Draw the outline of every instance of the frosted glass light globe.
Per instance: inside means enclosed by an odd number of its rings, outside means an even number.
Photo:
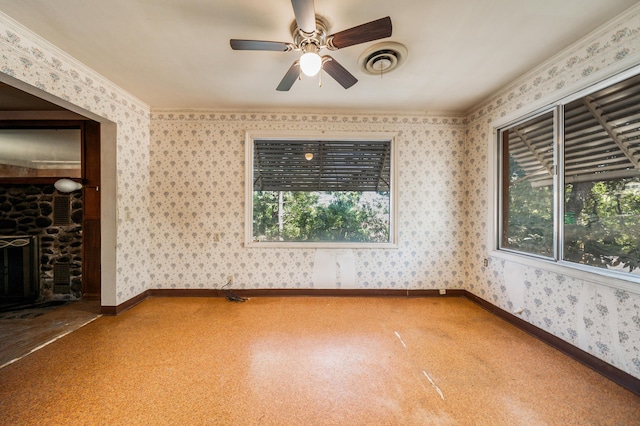
[[[315,76],[320,70],[322,63],[322,59],[317,53],[313,52],[304,53],[300,59],[300,66],[303,73],[308,76]]]
[[[65,178],[66,179],[61,179],[57,180],[54,184],[54,186],[57,190],[61,192],[66,193],[72,192],[82,188],[82,184],[79,183]]]

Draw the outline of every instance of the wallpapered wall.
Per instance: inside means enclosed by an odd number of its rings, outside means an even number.
[[[612,72],[640,63],[640,7],[635,7],[608,25],[602,27],[498,93],[482,105],[470,112],[468,119],[465,172],[468,173],[469,197],[466,204],[466,249],[470,254],[465,279],[467,290],[510,312],[523,308],[522,318],[635,376],[640,378],[640,285],[637,291],[621,290],[602,285],[604,278],[596,276],[591,282],[539,268],[525,266],[496,258],[490,259],[489,267],[484,268],[479,260],[486,256],[488,213],[488,147],[491,123],[502,117],[524,114],[559,98],[562,93],[585,87]]]
[[[233,275],[235,288],[314,288],[312,280],[316,249],[244,248],[244,146],[246,130],[291,130],[361,132],[395,132],[398,146],[399,249],[369,249],[353,250],[357,282],[349,288],[419,289],[464,287],[463,269],[465,261],[460,234],[463,217],[463,174],[464,122],[458,117],[296,114],[230,113],[175,111],[154,111],[151,120],[150,211],[151,253],[151,286],[161,288],[215,288],[224,285],[227,275]],[[343,288],[340,275],[336,274],[335,288]],[[221,234],[220,242],[214,242],[212,237],[217,233]],[[344,251],[334,251],[335,255],[344,255]]]
[[[132,213],[129,221],[119,220],[117,228],[109,231],[117,233],[116,270],[116,282],[101,283],[114,291],[106,292],[116,297],[102,301],[103,305],[117,305],[144,291],[148,285],[148,232],[146,223],[148,198],[148,179],[149,107],[87,67],[0,12],[0,71],[4,74],[27,83],[62,100],[117,124],[117,175],[116,179],[118,217],[125,217],[125,208]]]
[[[485,269],[487,222],[488,137],[489,123],[507,114],[528,110],[572,86],[586,84],[593,76],[637,59],[640,47],[640,7],[634,9],[517,81],[462,118],[454,116],[345,115],[155,111],[151,116],[147,106],[0,13],[0,72],[27,83],[117,124],[117,240],[117,282],[102,285],[115,287],[114,300],[102,300],[103,305],[118,305],[150,288],[217,288],[230,273],[239,287],[252,288],[312,287],[310,276],[315,259],[313,250],[243,249],[244,131],[272,129],[397,132],[399,148],[399,249],[354,250],[357,288],[464,288],[508,311],[522,306],[524,319],[640,378],[640,297],[637,292],[615,289],[568,276],[492,258]],[[215,232],[221,235],[220,243],[211,241]]]

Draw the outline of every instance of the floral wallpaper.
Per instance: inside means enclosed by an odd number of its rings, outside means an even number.
[[[529,112],[574,90],[585,87],[613,72],[640,64],[640,7],[634,7],[607,25],[598,29],[577,43],[503,89],[469,113],[465,151],[466,192],[470,195],[466,200],[465,219],[465,252],[469,253],[465,274],[466,289],[509,312],[523,312],[518,315],[532,324],[559,337],[633,375],[640,378],[640,285],[635,292],[602,285],[604,278],[594,277],[595,283],[534,267],[520,265],[497,258],[490,258],[487,268],[482,261],[487,257],[488,208],[489,197],[488,178],[488,140],[491,122],[507,115]]]
[[[115,306],[143,292],[149,284],[147,263],[148,253],[147,209],[148,201],[148,175],[149,107],[57,48],[0,12],[0,72],[34,86],[63,100],[117,124],[117,176],[116,180],[118,224],[112,231],[117,233],[116,266],[116,282],[103,282],[102,287],[108,287],[107,293],[112,296],[102,301],[103,305]]]
[[[462,161],[465,125],[459,116],[400,116],[269,113],[234,113],[159,110],[152,113],[151,122],[150,208],[151,268],[150,278],[155,288],[218,288],[225,284],[227,275],[233,275],[235,288],[313,288],[313,275],[316,249],[244,248],[244,157],[245,131],[250,130],[291,130],[357,132],[395,132],[398,146],[399,240],[397,249],[370,249],[352,250],[357,283],[349,288],[402,289],[463,288],[464,255],[459,234],[464,205]],[[220,234],[220,242],[213,241],[216,234]],[[342,288],[337,278],[334,288]]]

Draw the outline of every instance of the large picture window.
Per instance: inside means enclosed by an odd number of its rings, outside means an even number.
[[[565,102],[560,102],[548,111],[498,129],[499,158],[498,235],[498,249],[549,258],[561,263],[617,272],[629,276],[640,277],[640,75],[606,85],[602,84],[589,94],[574,96]]]
[[[247,213],[246,246],[298,246],[329,247],[333,246],[382,247],[394,245],[395,184],[393,163],[395,159],[393,137],[389,135],[331,135],[311,136],[307,134],[258,134],[248,133],[247,138]]]

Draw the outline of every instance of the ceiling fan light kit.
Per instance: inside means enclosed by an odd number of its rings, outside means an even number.
[[[315,76],[320,70],[322,66],[322,59],[318,53],[317,53],[319,49],[316,45],[311,43],[305,46],[304,53],[300,59],[300,67],[303,73],[308,76]]]
[[[278,91],[288,91],[296,80],[300,78],[302,73],[308,76],[314,76],[322,69],[346,89],[354,85],[358,80],[332,57],[328,55],[321,56],[319,53],[322,49],[335,50],[388,37],[392,35],[392,26],[390,16],[373,21],[327,36],[327,28],[326,21],[315,14],[314,0],[291,0],[296,20],[292,28],[293,43],[254,40],[230,39],[231,49],[238,50],[280,51],[285,52],[295,50],[303,53],[299,60],[294,61],[277,88]],[[379,59],[379,66],[387,63]]]

